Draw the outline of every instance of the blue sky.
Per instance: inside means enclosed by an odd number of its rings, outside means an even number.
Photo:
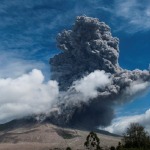
[[[77,15],[86,15],[92,17],[96,17],[103,21],[111,27],[112,34],[120,39],[120,52],[119,63],[121,67],[132,70],[138,68],[143,70],[148,68],[150,61],[150,1],[148,0],[99,0],[12,0],[14,1],[6,0],[1,0],[0,9],[0,58],[0,78],[4,79],[7,78],[17,78],[22,75],[31,72],[35,68],[41,70],[45,78],[44,82],[48,81],[50,77],[50,73],[49,58],[52,57],[59,52],[56,46],[56,41],[55,39],[57,34],[64,29],[71,29],[71,28]],[[116,116],[119,117],[128,115],[129,116],[137,114],[141,114],[148,110],[150,106],[149,97],[150,99],[150,94],[143,94],[141,97],[116,109]]]

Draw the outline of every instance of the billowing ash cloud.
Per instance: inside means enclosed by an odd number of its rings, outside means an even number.
[[[52,122],[57,123],[62,125],[77,126],[87,128],[92,128],[100,125],[105,126],[109,125],[114,116],[113,109],[113,105],[123,103],[130,100],[135,96],[146,89],[150,84],[150,73],[146,70],[142,71],[138,69],[131,71],[123,69],[118,65],[119,50],[118,46],[119,42],[118,38],[112,36],[111,34],[110,27],[103,22],[101,22],[97,19],[84,16],[79,16],[76,20],[72,30],[65,30],[57,35],[57,46],[63,51],[57,55],[50,59],[51,68],[52,74],[51,78],[58,81],[60,87],[61,93],[58,102],[57,106],[60,111],[52,113],[49,118]]]
[[[57,38],[57,42],[58,48],[59,48],[64,51],[50,60],[51,65],[53,74],[52,75],[52,79],[54,79],[58,80],[60,85],[61,89],[65,90],[69,87],[71,86],[72,82],[94,71],[95,70],[105,70],[106,72],[115,73],[116,73],[122,70],[121,69],[118,64],[118,60],[119,52],[118,45],[119,41],[118,39],[111,36],[110,28],[104,23],[103,22],[99,22],[98,19],[91,18],[82,16],[83,17],[77,17],[77,19],[73,28],[73,30],[67,30],[69,31],[64,30],[63,32],[58,34]]]

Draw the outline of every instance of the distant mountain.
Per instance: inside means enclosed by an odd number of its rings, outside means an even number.
[[[29,126],[33,125],[37,123],[37,120],[35,118],[31,117],[27,117],[25,118],[12,120],[12,121],[2,124],[0,124],[0,132],[5,131],[7,131],[21,127]]]
[[[0,150],[21,150],[39,150],[60,149],[64,149],[69,146],[73,149],[84,149],[84,143],[86,139],[86,138],[90,131],[78,129],[59,127],[55,125],[53,125],[49,123],[44,123],[38,122],[34,119],[31,117],[32,118],[20,119],[11,121],[7,123],[3,124],[0,125]],[[100,145],[104,147],[116,146],[121,139],[122,138],[118,136],[110,133],[106,131],[96,129],[94,132],[96,132],[100,139],[101,143]]]
[[[38,121],[33,117],[27,117],[25,118],[12,120],[12,121],[2,124],[0,124],[0,132],[3,131],[8,131],[22,127],[30,127],[34,125],[41,124],[41,125],[48,124],[52,124],[48,121],[44,121],[42,122]],[[98,129],[94,128],[96,129],[93,129],[89,130],[91,129],[77,128],[68,127],[64,126],[66,127],[63,126],[63,128],[69,128],[73,130],[78,130],[76,129],[80,130],[87,131],[87,132],[94,131],[94,132],[106,135],[117,137],[122,137],[116,134],[111,133],[107,131]]]

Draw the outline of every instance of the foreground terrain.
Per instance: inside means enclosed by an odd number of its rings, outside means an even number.
[[[17,128],[1,131],[0,132],[0,150],[41,150],[60,149],[64,149],[69,146],[73,149],[84,149],[84,143],[88,134],[89,134],[89,131],[84,131],[58,127],[51,124],[37,124],[35,125],[25,126]],[[115,145],[117,145],[121,138],[113,136],[97,133],[98,137],[100,138],[101,144],[99,144],[103,147],[117,146]]]

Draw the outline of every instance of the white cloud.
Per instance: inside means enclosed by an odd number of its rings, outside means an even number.
[[[107,85],[111,83],[111,79],[110,79],[108,74],[104,73],[106,72],[104,71],[97,70],[84,77],[80,80],[74,82],[74,88],[75,88],[77,92],[81,92],[84,96],[84,97],[88,98],[92,98],[97,97],[98,93],[97,89],[99,88],[102,89],[106,87]]]
[[[14,79],[10,78],[3,79],[5,78],[0,78],[0,115],[0,123],[4,122],[17,118],[32,114],[34,114],[51,111],[50,110],[50,109],[53,103],[57,98],[59,91],[58,85],[56,81],[51,80],[45,83],[44,81],[44,77],[41,71],[36,69],[35,69],[31,72]]]
[[[129,32],[135,32],[149,30],[150,28],[150,18],[149,20],[150,14],[150,3],[145,1],[146,2],[144,2],[137,0],[129,0],[123,1],[125,0],[119,0],[121,1],[116,0],[115,3],[113,12],[115,16],[119,17],[126,20],[126,24],[125,21],[123,25],[121,28],[127,28],[125,29]]]
[[[133,82],[130,86],[130,87],[126,89],[126,92],[131,95],[137,94],[138,93],[147,89],[150,84],[149,82]]]
[[[111,123],[113,124],[105,128],[102,128],[112,133],[114,133],[122,135],[122,133],[124,133],[127,128],[132,123],[138,123],[144,126],[147,132],[148,131],[150,134],[150,109],[149,109],[143,114],[135,115],[131,116],[127,116],[121,117],[114,119],[113,123]]]

